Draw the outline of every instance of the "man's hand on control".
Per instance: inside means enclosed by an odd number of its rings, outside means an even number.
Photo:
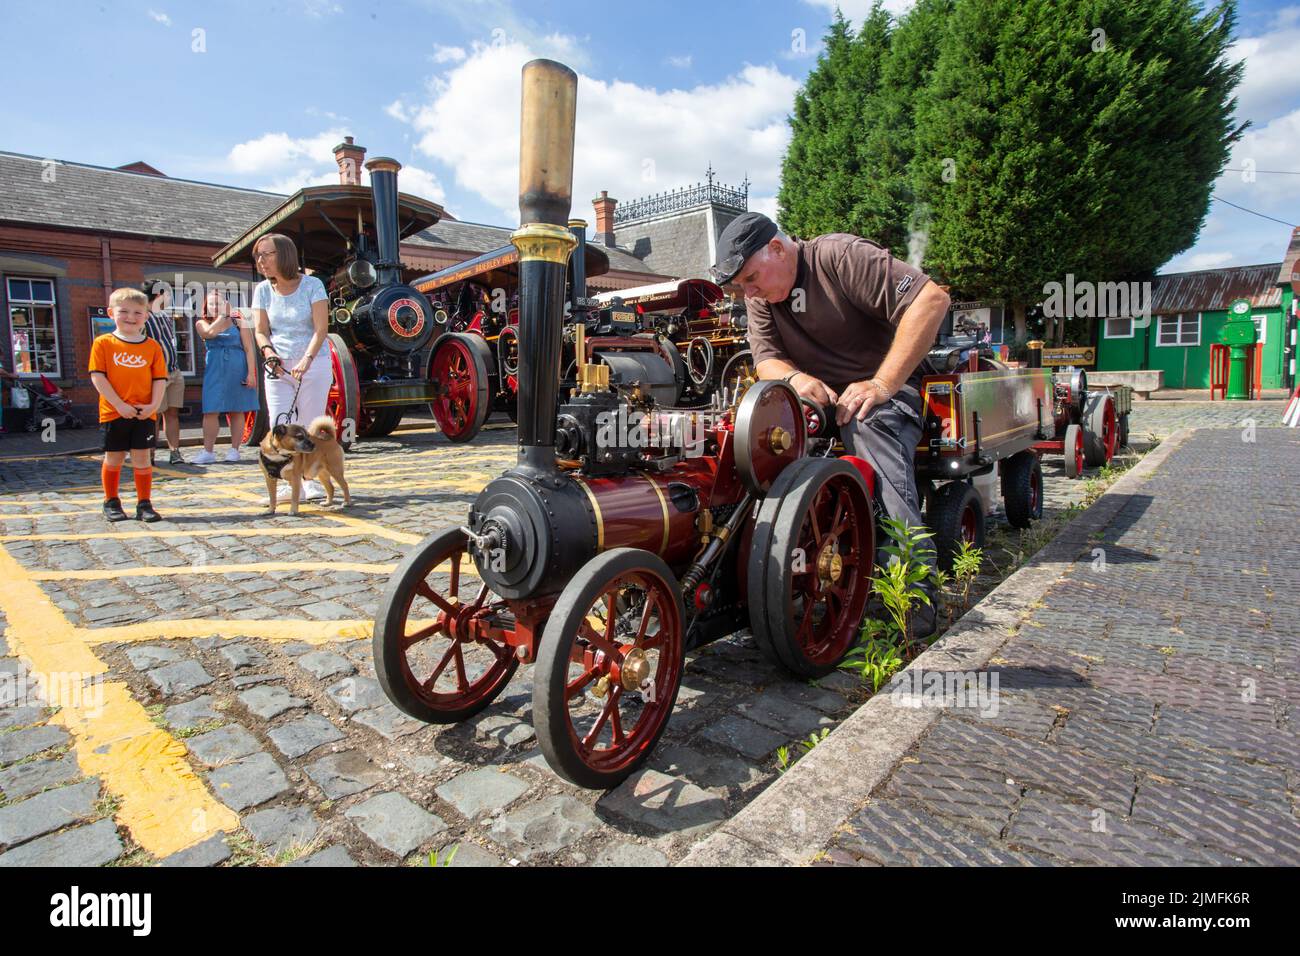
[[[828,407],[836,403],[839,397],[835,391],[819,379],[806,373],[800,372],[791,377],[788,382],[800,396],[806,398],[823,407]]]
[[[851,383],[837,402],[836,420],[838,425],[843,426],[855,417],[860,421],[865,421],[872,408],[883,404],[892,396],[893,391],[880,381],[872,379]]]

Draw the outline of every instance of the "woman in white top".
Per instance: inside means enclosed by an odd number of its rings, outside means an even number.
[[[317,278],[300,272],[298,252],[292,240],[281,234],[267,234],[256,242],[253,250],[255,266],[266,279],[255,288],[252,307],[256,340],[261,360],[265,362],[274,356],[280,363],[273,374],[265,374],[265,389],[270,425],[287,422],[305,425],[324,413],[332,378],[331,363],[320,354],[326,343],[328,324],[328,297],[323,283]],[[310,481],[305,483],[306,497],[323,497],[319,484]],[[292,411],[287,420],[279,417]]]

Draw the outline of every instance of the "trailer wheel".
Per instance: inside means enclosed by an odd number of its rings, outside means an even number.
[[[1117,440],[1116,449],[1129,447],[1130,430],[1129,429],[1129,412],[1119,417],[1117,429]]]
[[[1008,524],[1016,528],[1028,528],[1034,520],[1041,519],[1043,513],[1041,464],[1037,454],[1028,449],[1009,458],[1003,465],[1003,497]]]
[[[1090,393],[1083,416],[1085,460],[1087,465],[1095,467],[1108,464],[1113,457],[1117,442],[1117,428],[1115,407],[1113,398],[1108,393]]]
[[[372,641],[377,680],[389,700],[404,713],[424,722],[453,724],[482,710],[500,694],[519,664],[509,645],[483,636],[483,623],[510,611],[505,601],[492,595],[473,569],[464,531],[453,527],[426,538],[397,568],[379,605]]]
[[[1084,432],[1080,425],[1071,423],[1066,429],[1063,442],[1063,448],[1064,466],[1067,476],[1071,478],[1079,478],[1083,471],[1085,454],[1085,443]]]
[[[759,507],[748,564],[747,591],[751,628],[760,649],[768,659],[804,679],[823,676],[833,671],[855,643],[868,599],[875,552],[875,524],[869,492],[857,468],[839,459],[805,458],[794,463],[779,475]]]
[[[542,633],[534,672],[533,713],[540,748],[555,773],[578,786],[607,790],[627,778],[651,753],[672,714],[684,666],[684,610],[680,587],[669,567],[656,555],[639,549],[621,548],[601,553],[582,567],[561,592]]]
[[[937,562],[940,568],[946,571],[951,570],[954,558],[959,552],[963,541],[974,547],[981,548],[985,546],[985,516],[981,498],[972,486],[963,481],[952,481],[939,488],[933,498],[927,521],[934,535],[933,542],[937,555]]]

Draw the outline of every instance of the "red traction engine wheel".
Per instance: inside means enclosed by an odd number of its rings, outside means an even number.
[[[504,623],[510,619],[510,608],[479,579],[463,530],[451,528],[428,537],[398,566],[380,603],[372,644],[377,678],[385,694],[405,713],[423,722],[454,723],[481,711],[499,695],[514,673],[518,662],[511,647],[505,643]]]
[[[490,411],[489,362],[491,358],[490,348],[481,336],[469,332],[445,334],[435,345],[430,357],[428,377],[436,385],[437,395],[430,403],[430,410],[443,434],[451,441],[457,443],[469,441],[479,433]]]
[[[360,425],[361,411],[360,388],[356,367],[346,342],[338,334],[330,333],[327,340],[332,372],[332,382],[327,396],[325,413],[335,420],[339,442],[345,450],[349,449]]]
[[[655,746],[671,715],[680,685],[684,662],[685,614],[680,586],[668,566],[657,556],[641,549],[619,548],[602,553],[583,566],[562,591],[542,633],[534,675],[534,720],[540,746],[551,768],[572,783],[589,788],[610,788],[630,775]]]

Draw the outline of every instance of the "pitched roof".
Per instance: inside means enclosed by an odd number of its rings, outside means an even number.
[[[1238,298],[1248,298],[1254,308],[1278,307],[1281,302],[1281,292],[1277,279],[1281,265],[1272,264],[1223,268],[1157,276],[1153,279],[1150,311],[1155,314],[1170,314],[1184,312],[1225,310],[1232,301]]]
[[[1283,261],[1278,277],[1278,283],[1289,286],[1293,272],[1300,272],[1300,227],[1295,227],[1290,238],[1290,242]]]
[[[157,237],[225,243],[277,206],[285,197],[272,193],[157,176],[151,174],[45,159],[0,151],[0,218],[6,221]]]

